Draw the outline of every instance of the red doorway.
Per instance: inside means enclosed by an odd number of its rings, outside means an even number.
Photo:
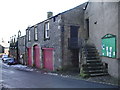
[[[28,54],[28,65],[31,66],[32,66],[32,50],[31,52],[32,49],[31,48],[27,48]]]
[[[44,68],[45,68],[52,71],[54,70],[53,61],[53,48],[43,48],[43,62]]]
[[[35,45],[33,48],[33,60],[34,58],[33,63],[34,61],[33,65],[38,68],[40,68],[40,49],[38,45]]]

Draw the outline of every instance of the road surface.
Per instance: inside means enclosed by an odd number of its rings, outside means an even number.
[[[54,75],[45,74],[40,72],[32,71],[27,71],[25,70],[8,67],[4,65],[1,63],[2,65],[2,69],[1,69],[2,74],[2,78],[1,83],[2,81],[3,86],[5,86],[9,88],[117,88],[117,86],[110,85],[97,83],[85,81],[83,80],[74,79],[69,77],[64,77],[57,75],[56,76]]]

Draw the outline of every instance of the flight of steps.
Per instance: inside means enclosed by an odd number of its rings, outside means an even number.
[[[89,76],[90,77],[95,76],[99,76],[108,75],[108,71],[104,64],[102,62],[99,56],[99,54],[97,50],[94,46],[90,45],[85,45],[82,51],[83,55],[84,55],[84,59],[85,63],[83,65],[82,63],[82,68],[83,72],[81,72]]]

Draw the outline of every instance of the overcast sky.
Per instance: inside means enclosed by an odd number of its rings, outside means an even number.
[[[48,11],[52,11],[53,13],[53,15],[55,15],[64,11],[68,10],[81,4],[89,0],[0,0],[0,42],[2,38],[6,41],[8,41],[10,38],[12,36],[16,34],[17,34],[18,30],[20,30],[22,31],[22,35],[26,34],[25,33],[25,29],[30,25],[34,25],[46,19],[47,17],[47,13]]]

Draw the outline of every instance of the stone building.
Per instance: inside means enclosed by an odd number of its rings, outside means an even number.
[[[26,65],[27,64],[27,60],[26,62],[27,59],[26,52],[26,45],[25,41],[26,37],[25,36],[22,36],[18,37],[18,58],[20,63]]]
[[[70,70],[79,71],[80,68],[81,73],[84,73],[92,76],[101,75],[107,75],[109,74],[117,78],[120,76],[118,70],[119,72],[120,66],[119,68],[120,60],[120,39],[119,41],[120,35],[119,37],[120,33],[119,27],[120,21],[119,13],[120,9],[120,3],[118,2],[87,2],[67,11],[58,14],[54,16],[52,16],[52,12],[48,12],[48,19],[45,20],[35,25],[31,26],[26,29],[25,41],[26,49],[27,62],[26,63],[30,66],[34,66],[38,68],[42,68],[47,69],[52,71],[61,70]]]
[[[88,3],[85,3],[81,5],[69,10],[58,14],[54,16],[49,16],[49,18],[37,24],[27,28],[26,31],[26,42],[28,57],[28,65],[33,66],[35,66],[39,68],[43,68],[54,71],[55,70],[68,69],[70,70],[74,68],[78,70],[79,68],[79,49],[81,41],[81,40],[86,38],[86,32],[84,29],[84,9],[83,9],[86,5]]]
[[[10,40],[9,52],[9,56],[15,58],[15,60],[19,61],[18,60],[18,41],[12,42]]]
[[[87,42],[95,46],[97,49],[99,53],[101,60],[104,62],[108,69],[108,73],[112,76],[118,78],[120,75],[119,71],[120,69],[120,37],[120,14],[119,16],[120,8],[120,2],[89,2],[86,8],[85,13],[85,22],[88,21],[88,23],[86,24],[89,28],[86,27],[86,29],[88,32],[88,40]]]

